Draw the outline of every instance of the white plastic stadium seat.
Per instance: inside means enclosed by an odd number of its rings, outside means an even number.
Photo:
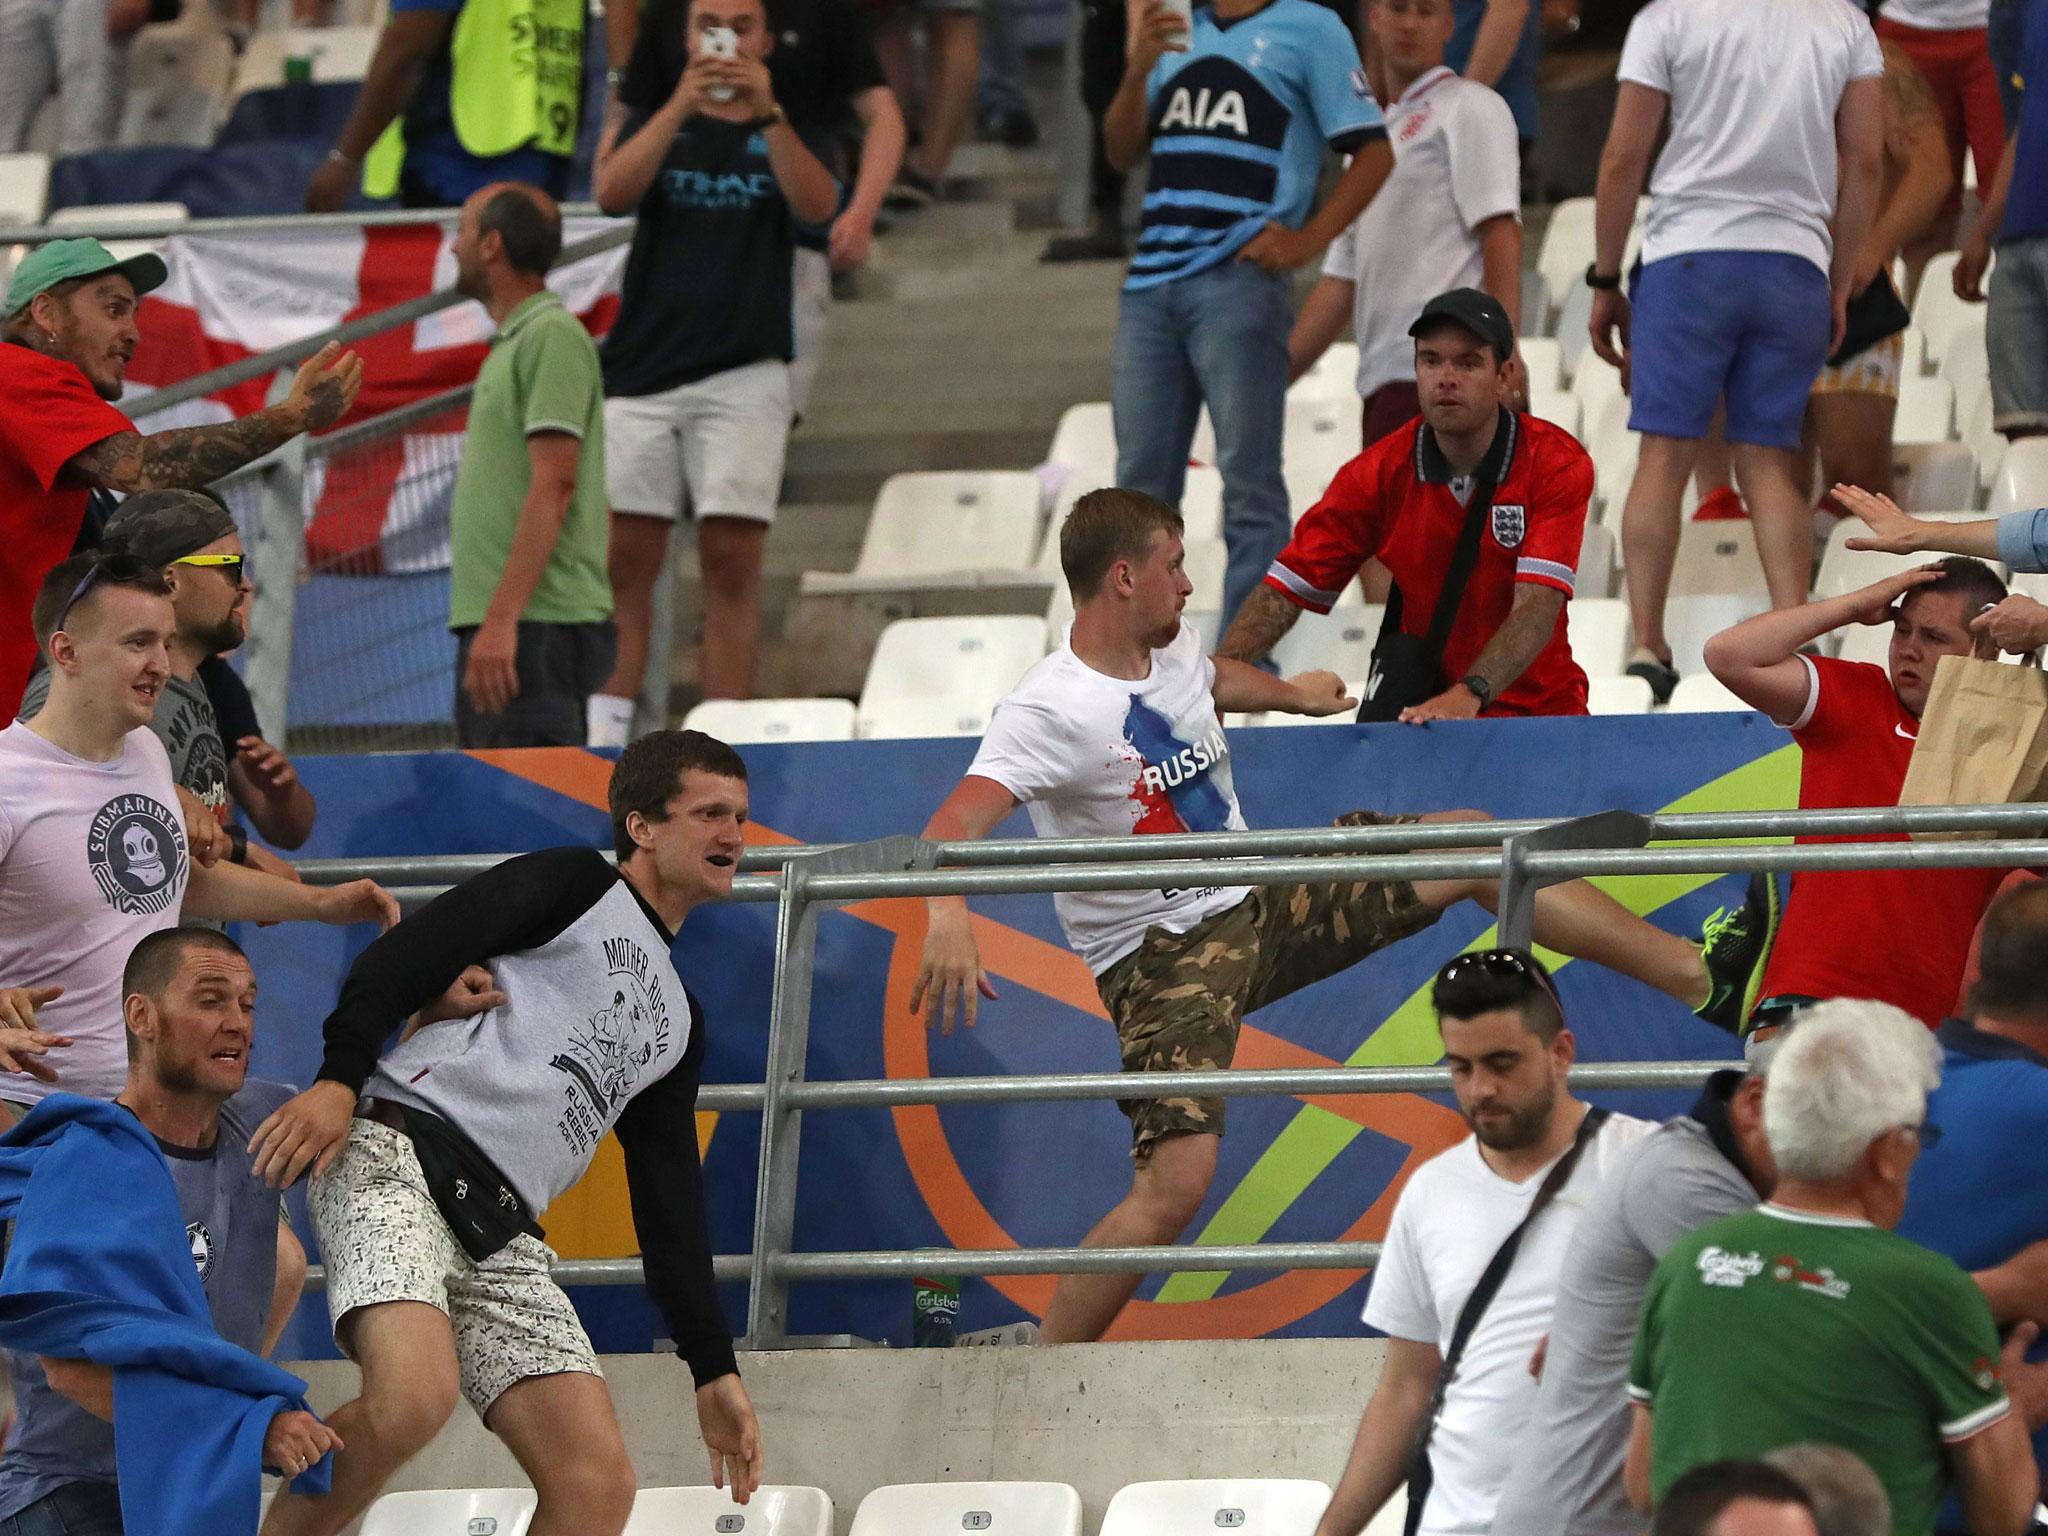
[[[942,702],[963,714],[978,712],[981,718],[1014,686],[1020,676],[1047,652],[1046,622],[1034,617],[988,616],[967,618],[918,618],[894,621],[883,630],[870,663],[857,716],[859,735],[870,735],[877,713],[917,701]]]
[[[1954,388],[1946,378],[1938,377],[1908,377],[1902,381],[1894,420],[1893,441],[1899,444],[1941,443],[1951,439],[1954,428]]]
[[[683,727],[701,731],[733,745],[850,740],[855,736],[855,707],[850,701],[833,698],[761,698],[744,700],[706,700],[687,712]]]
[[[1992,491],[1987,507],[1987,516],[1998,517],[2014,511],[2031,510],[2048,505],[2048,438],[2035,437],[2021,440],[2010,445],[1992,482]]]
[[[1111,1497],[1098,1536],[1189,1536],[1224,1529],[1246,1536],[1307,1536],[1328,1506],[1331,1490],[1321,1481],[1273,1478],[1141,1482],[1126,1486]]]
[[[889,1485],[878,1488],[861,1501],[848,1536],[958,1536],[962,1532],[986,1532],[990,1536],[1081,1536],[1083,1512],[1079,1493],[1067,1484],[1020,1482],[965,1482]]]
[[[381,1496],[364,1515],[359,1536],[524,1536],[537,1506],[537,1495],[529,1488],[404,1491]]]
[[[1528,412],[1537,418],[1559,426],[1576,438],[1582,435],[1583,409],[1579,397],[1571,393],[1553,388],[1532,386],[1529,397]]]
[[[1523,337],[1547,336],[1553,301],[1548,283],[1541,273],[1530,267],[1524,267],[1521,273],[1520,290],[1521,294],[1520,329]]]
[[[173,144],[204,148],[211,145],[223,115],[234,70],[234,49],[225,31],[167,21],[143,27],[130,42],[126,71],[126,95],[118,136],[120,145]]]
[[[1927,370],[1928,359],[1925,335],[1910,324],[1902,334],[1902,372],[1904,376],[1918,376]]]
[[[46,206],[51,162],[47,154],[31,152],[0,154],[0,215],[10,224],[32,225],[42,222]]]
[[[232,95],[237,98],[254,90],[276,87],[286,83],[286,60],[303,57],[311,60],[310,78],[316,82],[344,82],[364,79],[380,30],[373,26],[333,26],[329,27],[290,27],[258,32],[251,37],[241,57]]]
[[[1968,304],[1956,295],[1953,288],[1953,275],[1959,257],[1954,251],[1932,257],[1923,271],[1912,309],[1913,324],[1925,335],[1928,356],[1942,360],[1954,330],[1976,317],[1981,324],[1982,308]]]
[[[1273,661],[1284,677],[1312,670],[1329,670],[1347,678],[1368,676],[1372,652],[1386,613],[1381,605],[1339,607],[1326,616],[1305,612],[1273,648]]]
[[[1631,643],[1632,631],[1628,604],[1621,599],[1595,598],[1575,598],[1566,604],[1567,636],[1574,658],[1590,679],[1619,676],[1623,673]]]
[[[1319,400],[1357,402],[1357,383],[1360,354],[1355,342],[1338,341],[1333,343],[1307,372],[1288,387],[1287,394],[1290,399]]]
[[[1041,487],[1031,471],[935,471],[894,474],[881,485],[853,572],[859,576],[912,578],[967,570],[1015,570],[1029,567],[1038,544]]]
[[[1687,521],[1682,528],[1671,590],[1673,595],[1768,593],[1756,551],[1753,526],[1744,520],[1718,520],[1705,522]]]
[[[1750,707],[1710,673],[1702,671],[1686,675],[1680,679],[1667,706],[1668,712],[1681,713],[1747,711]]]
[[[640,1489],[622,1536],[796,1536],[833,1536],[834,1505],[823,1489],[800,1486],[764,1486],[756,1490],[747,1506],[739,1506],[725,1490],[703,1486]]]
[[[1969,312],[1955,328],[1937,361],[1937,372],[1961,394],[1964,387],[1988,377],[1985,311],[1980,307]]]
[[[1223,536],[1222,477],[1219,470],[1208,466],[1190,466],[1186,471],[1181,507],[1184,524],[1183,537],[1185,541],[1206,540],[1221,540]]]
[[[1554,301],[1583,286],[1584,273],[1595,257],[1594,198],[1579,197],[1564,200],[1553,206],[1537,257],[1536,270],[1543,276]]]
[[[1893,450],[1894,496],[1903,509],[1916,513],[1964,506],[1975,499],[1978,482],[1976,453],[1967,443],[1957,442],[1898,445]]]
[[[1345,401],[1288,401],[1283,446],[1283,470],[1295,518],[1320,500],[1338,471],[1362,450],[1360,403],[1355,395]]]
[[[912,739],[980,736],[987,731],[993,706],[980,698],[942,699],[897,699],[863,707],[859,719],[858,734],[861,739]]]
[[[1589,678],[1589,713],[1594,716],[1640,715],[1650,713],[1654,702],[1654,695],[1649,683],[1641,677],[1623,675]]]
[[[1047,455],[1048,461],[1069,467],[1078,474],[1096,474],[1094,485],[1115,484],[1117,456],[1111,403],[1105,401],[1079,403],[1070,407],[1062,414]]]
[[[2007,439],[1994,427],[1995,405],[1988,378],[1963,393],[1958,404],[1959,438],[1975,451],[1980,485],[1987,487],[1995,482],[2008,448]]]
[[[1558,341],[1550,337],[1526,336],[1518,339],[1518,348],[1526,370],[1531,392],[1564,389],[1562,350]]]
[[[1575,600],[1605,599],[1614,590],[1614,576],[1621,559],[1618,536],[1612,528],[1590,519],[1585,525],[1579,558]]]

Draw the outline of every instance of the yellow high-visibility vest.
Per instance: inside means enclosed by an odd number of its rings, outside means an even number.
[[[457,18],[450,40],[450,109],[458,141],[467,152],[480,158],[495,157],[529,144],[549,154],[573,155],[581,115],[582,53],[587,0],[468,0]],[[365,159],[363,187],[369,197],[396,195],[405,151],[401,118],[388,126]]]

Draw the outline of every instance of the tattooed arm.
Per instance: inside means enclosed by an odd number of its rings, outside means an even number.
[[[1293,626],[1302,612],[1301,607],[1273,587],[1261,583],[1247,598],[1215,654],[1220,659],[1255,662],[1264,657]]]
[[[304,432],[323,430],[337,422],[354,401],[362,383],[363,367],[360,358],[332,342],[300,367],[288,397],[277,405],[227,423],[145,434],[135,431],[115,433],[75,455],[66,466],[70,477],[102,488],[132,494],[161,488],[200,488],[252,462]]]

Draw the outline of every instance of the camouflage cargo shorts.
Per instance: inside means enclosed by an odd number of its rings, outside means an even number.
[[[1410,882],[1361,881],[1255,887],[1245,899],[1179,934],[1152,926],[1137,948],[1098,977],[1098,989],[1118,1033],[1124,1071],[1220,1070],[1230,1066],[1244,1015],[1356,963],[1385,946],[1434,924],[1440,912],[1422,903]],[[1133,1159],[1143,1165],[1160,1138],[1188,1133],[1223,1133],[1226,1102],[1220,1098],[1168,1098],[1118,1101],[1133,1123]],[[1336,827],[1412,824],[1421,818],[1354,811],[1336,819]]]

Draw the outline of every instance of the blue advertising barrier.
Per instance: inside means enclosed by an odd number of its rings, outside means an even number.
[[[1315,826],[1355,807],[1386,812],[1469,808],[1500,817],[1564,816],[1617,807],[1643,812],[1780,808],[1795,802],[1797,754],[1785,734],[1755,714],[1383,726],[1327,725],[1232,732],[1237,790],[1252,826]],[[1093,1102],[816,1111],[805,1117],[796,1241],[799,1251],[1072,1243],[1127,1185],[1128,1124],[1112,1104]],[[928,1036],[904,1005],[922,934],[921,903],[871,902],[821,917],[808,1075],[815,1079],[1116,1070],[1118,1053],[1083,966],[1064,948],[1047,895],[977,900],[985,957],[1000,990],[974,1030]],[[321,808],[306,858],[493,852],[611,841],[602,795],[609,766],[596,754],[567,751],[312,758],[299,765]],[[1214,1243],[1380,1236],[1397,1174],[1464,1132],[1446,1103],[1402,1095],[1323,1100],[1250,1099],[1233,1102],[1215,1190],[1190,1235]],[[1254,1015],[1240,1044],[1239,1065],[1429,1064],[1441,1054],[1422,991],[1441,962],[1490,931],[1490,915],[1465,903],[1428,931]],[[750,746],[751,816],[759,842],[852,841],[917,831],[972,759],[972,740]],[[1291,1275],[1183,1275],[1148,1279],[1126,1331],[1153,1336],[1356,1333],[1364,1280],[1342,1271]],[[675,962],[707,1010],[707,1082],[762,1080],[776,915],[771,905],[700,909],[677,940]],[[319,1062],[319,1025],[366,933],[294,926],[244,931],[262,986],[255,1068],[268,1079],[309,1082]],[[1565,963],[1558,978],[1583,1061],[1732,1058],[1735,1043],[1662,994],[1591,964]],[[901,1282],[834,1280],[794,1288],[791,1331],[907,1341],[911,1288]],[[715,1250],[738,1254],[750,1248],[759,1115],[727,1113],[707,1127],[706,1175]],[[1664,929],[1691,936],[1712,908],[1741,898],[1734,876],[1616,879],[1606,888]],[[589,1287],[576,1298],[601,1349],[647,1349],[663,1330],[638,1287]],[[1012,1278],[966,1283],[960,1326],[973,1330],[1036,1314],[1052,1282]],[[1685,1094],[1639,1090],[1603,1096],[1618,1109],[1655,1118],[1683,1110]],[[304,1308],[286,1347],[304,1355],[328,1349],[316,1300]],[[744,1317],[744,1295],[728,1289],[728,1315]],[[1021,813],[996,835],[1029,835]]]

